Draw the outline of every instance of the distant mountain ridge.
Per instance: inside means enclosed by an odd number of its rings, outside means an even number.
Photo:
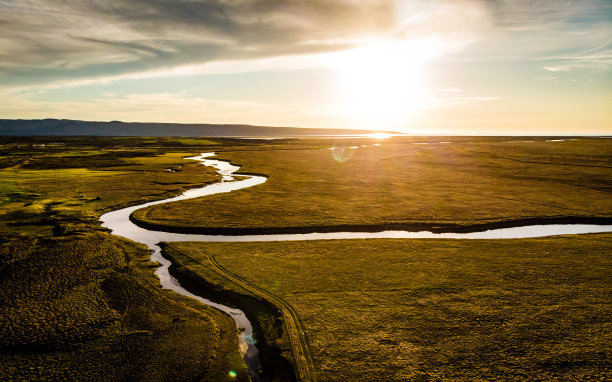
[[[361,130],[310,128],[279,127],[259,126],[236,124],[198,124],[125,122],[117,121],[104,122],[58,119],[22,120],[0,119],[0,135],[23,136],[166,136],[189,137],[270,137],[297,136],[330,135],[355,135],[371,133],[375,130]]]

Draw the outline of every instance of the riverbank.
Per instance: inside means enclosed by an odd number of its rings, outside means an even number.
[[[175,226],[156,223],[142,219],[144,209],[133,212],[129,217],[130,221],[142,228],[154,231],[178,233],[183,234],[232,236],[255,235],[275,235],[321,233],[348,232],[370,232],[399,231],[418,232],[425,231],[435,233],[470,233],[507,228],[542,225],[612,225],[612,217],[587,217],[573,216],[539,217],[511,220],[503,220],[469,225],[465,224],[436,222],[392,223],[372,225],[348,225],[326,226],[280,227],[243,228]]]
[[[499,241],[479,247],[481,244],[462,244],[463,249],[457,249],[453,241],[440,241],[443,245],[430,254],[434,258],[453,252],[456,257],[446,258],[437,266],[437,272],[417,267],[403,272],[402,264],[426,264],[432,260],[429,258],[413,258],[414,253],[428,255],[427,243],[418,248],[419,241],[411,241],[416,247],[380,245],[387,242],[378,240],[357,240],[349,243],[334,242],[303,244],[303,247],[294,243],[269,244],[255,243],[247,250],[234,250],[241,247],[228,244],[221,252],[208,252],[217,264],[274,298],[289,301],[288,306],[295,307],[300,317],[309,323],[302,332],[308,333],[308,343],[314,343],[315,348],[324,350],[324,355],[316,355],[317,368],[321,367],[328,379],[345,378],[347,371],[356,378],[367,378],[372,375],[388,376],[391,379],[401,380],[406,378],[437,378],[445,374],[439,363],[449,362],[463,365],[466,370],[447,369],[461,377],[470,378],[472,377],[465,371],[473,367],[470,364],[487,361],[484,358],[463,361],[457,354],[467,351],[490,351],[485,348],[445,347],[444,344],[473,329],[470,325],[474,316],[479,324],[488,322],[489,314],[481,314],[489,309],[489,302],[495,302],[496,295],[501,297],[504,308],[501,313],[517,311],[521,313],[513,326],[517,333],[533,326],[531,333],[535,339],[539,335],[539,330],[551,326],[550,317],[541,320],[541,317],[528,321],[530,315],[539,315],[531,306],[528,310],[519,310],[512,304],[514,297],[520,300],[531,295],[522,292],[540,282],[532,277],[535,274],[542,279],[534,301],[544,305],[550,296],[562,308],[546,306],[555,315],[562,314],[562,324],[554,332],[545,332],[546,345],[556,349],[555,341],[562,342],[563,347],[558,354],[563,361],[559,363],[554,359],[542,359],[531,353],[526,359],[520,353],[524,348],[537,348],[539,342],[531,342],[509,336],[518,352],[509,354],[509,360],[499,368],[510,368],[510,377],[519,379],[522,370],[518,361],[524,361],[533,370],[553,379],[559,375],[573,378],[585,378],[603,374],[598,367],[603,362],[596,353],[597,350],[585,345],[585,334],[576,325],[591,325],[588,329],[597,334],[596,345],[604,349],[602,354],[606,357],[610,356],[605,344],[603,346],[597,341],[609,341],[605,334],[600,333],[601,326],[610,324],[599,316],[601,312],[609,315],[598,296],[609,295],[609,291],[594,287],[593,280],[609,285],[609,280],[600,274],[609,268],[605,260],[599,255],[602,253],[609,253],[610,236],[587,235],[591,238],[597,237],[605,239],[572,243],[571,239],[551,251],[532,242],[511,241],[507,246],[499,245]],[[89,257],[100,253],[98,245],[75,252],[74,263],[84,264],[87,283],[69,284],[69,289],[59,289],[62,296],[81,296],[84,284],[85,297],[77,299],[85,305],[78,311],[96,311],[98,301],[109,301],[101,317],[108,313],[108,320],[92,321],[92,324],[101,336],[93,339],[104,342],[113,337],[109,333],[113,333],[106,324],[111,323],[111,330],[119,325],[122,343],[148,344],[152,349],[148,354],[153,358],[139,359],[135,366],[124,370],[120,365],[131,365],[120,360],[93,356],[97,350],[115,356],[118,352],[109,352],[91,342],[81,344],[77,333],[71,337],[70,324],[65,317],[53,313],[62,309],[40,310],[39,305],[45,307],[51,299],[43,293],[43,298],[38,298],[39,287],[45,287],[47,281],[39,283],[34,270],[25,266],[29,264],[39,270],[39,276],[60,275],[57,280],[61,284],[73,276],[57,271],[56,265],[44,262],[53,253],[57,255],[91,243],[100,243],[96,235],[111,236],[101,231],[95,220],[96,211],[106,210],[117,205],[139,205],[146,200],[160,199],[162,194],[154,190],[162,190],[163,195],[183,187],[191,188],[194,177],[178,171],[179,177],[185,181],[177,183],[172,180],[176,173],[166,170],[185,162],[175,157],[162,158],[149,156],[140,163],[132,159],[119,169],[117,167],[105,168],[109,157],[99,158],[87,163],[98,163],[101,167],[96,170],[62,169],[61,171],[45,169],[23,170],[18,167],[7,170],[1,183],[3,196],[9,195],[9,202],[2,207],[11,213],[5,217],[6,227],[13,231],[26,229],[37,237],[51,237],[54,233],[58,239],[64,239],[66,248],[60,246],[61,240],[45,241],[41,247],[34,240],[29,248],[17,252],[2,249],[2,283],[8,283],[3,290],[18,291],[7,296],[14,300],[8,307],[24,311],[4,314],[13,324],[4,326],[11,330],[1,334],[10,340],[29,341],[28,335],[40,335],[46,341],[49,337],[58,339],[51,348],[54,356],[44,350],[41,357],[34,356],[31,360],[20,353],[20,345],[14,351],[15,356],[5,354],[7,360],[0,372],[3,375],[24,375],[30,380],[37,376],[48,376],[52,374],[69,377],[76,375],[83,379],[105,372],[144,379],[149,376],[162,380],[228,378],[227,368],[236,373],[239,379],[246,378],[246,371],[232,342],[237,338],[235,327],[225,334],[223,329],[216,330],[214,325],[207,328],[200,327],[198,335],[207,335],[204,342],[199,341],[201,338],[188,332],[178,333],[176,329],[194,328],[191,324],[199,322],[197,318],[179,313],[175,317],[168,313],[171,306],[192,311],[191,307],[200,306],[194,301],[184,298],[184,302],[176,305],[151,296],[172,296],[172,292],[162,292],[157,282],[140,288],[132,277],[134,268],[143,267],[143,274],[148,274],[152,281],[158,281],[152,275],[153,264],[146,260],[132,262],[128,249],[122,244],[110,251],[114,256],[123,254],[125,257],[111,266],[100,268],[100,262]],[[495,206],[490,200],[481,206],[485,214],[489,212],[485,208],[493,206],[499,211],[511,211],[515,202],[538,209],[540,215],[548,209],[556,209],[558,214],[546,216],[588,218],[587,212],[600,208],[593,216],[605,219],[609,209],[599,207],[606,206],[609,178],[604,164],[600,164],[605,156],[594,153],[591,160],[584,155],[578,158],[589,163],[579,165],[590,170],[571,175],[582,174],[582,178],[572,178],[570,175],[554,180],[552,174],[545,173],[542,178],[534,178],[536,172],[530,170],[520,174],[515,172],[507,173],[504,176],[525,181],[524,192],[531,188],[535,200],[518,200],[518,196],[511,193],[517,190],[516,183],[506,191],[510,195],[498,196],[496,200],[508,201]],[[355,192],[355,185],[337,178],[330,188],[329,174],[323,174],[321,182],[311,176],[316,168],[293,167],[296,171],[295,183],[285,183],[279,188],[278,183],[273,190],[265,188],[268,182],[253,189],[223,195],[224,199],[244,202],[250,200],[251,204],[239,205],[239,208],[255,209],[266,208],[273,196],[280,202],[297,195],[288,189],[298,190],[301,197],[315,190],[323,191],[320,197],[298,199],[303,208],[298,211],[271,210],[264,214],[244,216],[244,221],[235,222],[237,225],[228,228],[245,228],[240,226],[254,220],[255,228],[266,228],[263,224],[269,224],[270,220],[281,226],[293,219],[302,218],[309,225],[327,213],[327,218],[339,219],[341,216],[332,216],[345,201],[350,206],[355,204],[355,199],[341,199],[341,203],[336,200],[334,208],[328,209],[330,201],[341,193]],[[393,302],[396,305],[405,303],[407,297],[408,301],[426,301],[425,317],[441,326],[447,333],[454,333],[455,337],[447,338],[434,330],[429,337],[430,343],[415,342],[413,337],[394,343],[394,336],[402,328],[423,329],[414,325],[421,316],[415,311],[407,312],[413,319],[406,321],[405,312],[394,311],[386,302]],[[359,349],[377,349],[377,346],[388,344],[390,349],[408,351],[404,358],[420,355],[417,359],[432,358],[435,364],[417,365],[387,363],[385,360],[399,361],[392,351],[378,355],[387,357],[378,359],[370,353]],[[416,275],[419,278],[425,274],[432,282],[406,294],[406,285],[392,286],[389,290],[385,286],[388,281],[408,275],[407,279]],[[274,317],[278,317],[278,305],[265,311],[255,308],[253,316],[260,314],[263,318],[254,321],[267,322],[270,329],[256,325],[256,337],[259,330],[263,339],[267,332],[274,333],[275,328],[279,328]],[[159,240],[188,240],[179,234],[154,232],[147,245],[154,245]],[[16,332],[13,323],[37,319],[34,333]],[[383,206],[387,211],[392,205],[384,207],[385,193],[381,200],[357,213],[347,213],[349,220],[357,216],[366,216],[372,209]],[[232,269],[231,265],[218,260],[220,256],[236,254],[241,256],[234,265],[240,265],[240,269]],[[198,210],[195,216],[192,207],[184,211],[185,218],[197,222],[198,214],[205,213],[210,215],[211,210]],[[480,249],[511,255],[508,258],[483,258]],[[135,345],[127,346],[131,350],[117,357],[137,357],[143,349]],[[337,322],[353,323],[356,314],[361,314],[357,323],[362,325],[345,330],[335,324]],[[276,167],[270,178],[270,182],[283,174],[277,164],[256,163],[259,166]],[[311,153],[299,159],[291,159],[295,163],[306,161],[313,150],[304,148],[287,151],[296,154],[305,152]],[[377,185],[376,181],[383,179],[352,177],[359,187],[369,182]],[[91,368],[76,369],[69,366],[92,358]],[[366,200],[373,200],[374,190],[366,187],[359,191]],[[265,259],[268,250],[278,251],[271,258],[277,262],[263,268],[260,267],[271,262],[269,259],[260,263],[257,261]],[[228,318],[216,312],[218,316],[204,314],[206,322],[215,322],[217,317],[228,322]],[[484,326],[485,331],[476,331],[486,339],[498,326]],[[209,187],[243,187],[239,182],[217,183]],[[172,212],[176,205],[187,202],[179,202],[163,206],[160,205],[152,208],[161,208],[160,211]],[[278,349],[288,349],[275,343],[272,335],[265,345],[272,349],[276,346],[271,353]],[[311,277],[304,277],[304,274],[319,275],[315,279],[322,284],[303,286]],[[11,248],[22,241],[19,237],[2,244],[3,248]],[[251,152],[241,152],[261,160],[261,151],[251,147]],[[213,219],[219,217],[221,220],[229,218],[224,209],[216,210]],[[468,173],[499,169],[497,166],[472,168]],[[174,374],[169,364],[181,365],[181,371],[186,377]],[[505,158],[480,155],[479,158],[487,161],[509,160]],[[245,191],[262,191],[265,197],[257,199],[257,192],[243,199]],[[463,337],[467,343],[481,343],[482,339],[476,337]],[[508,338],[498,332],[491,346]],[[542,198],[548,192],[554,194],[546,204],[537,199]],[[425,195],[419,197],[435,196],[435,190],[423,188]],[[435,168],[441,165],[434,160],[421,169]],[[443,273],[451,269],[460,271],[455,278]],[[305,298],[308,302],[304,305],[292,301],[292,298]],[[431,349],[442,349],[450,358],[442,357]],[[332,321],[312,321],[313,317],[330,317]],[[210,289],[218,280],[195,288]],[[383,174],[393,184],[397,179],[390,173]],[[398,160],[393,158],[374,158],[374,164],[381,161]],[[510,270],[519,270],[518,275],[498,267],[501,263]],[[567,339],[564,333],[569,333],[579,339],[576,342]],[[23,289],[15,288],[10,283],[18,279]],[[70,297],[64,301],[65,306],[76,306]],[[438,189],[443,199],[450,195],[443,188]],[[452,317],[463,317],[460,321],[464,326],[457,326]],[[591,202],[580,206],[572,204],[591,198]],[[112,272],[113,278],[107,283],[104,272]],[[380,327],[366,327],[371,321],[380,322]],[[575,163],[554,163],[553,166],[573,166]],[[469,307],[475,311],[468,314],[458,308]],[[424,158],[433,153],[421,152],[425,156],[415,162],[423,164]],[[365,169],[364,174],[375,174],[376,168]],[[377,301],[382,303],[381,312],[385,313],[377,317],[378,308]],[[130,243],[124,239],[113,238],[114,243]],[[30,294],[37,298],[32,300],[24,298],[23,293]],[[474,300],[481,295],[487,296],[483,303]],[[522,248],[524,252],[516,253],[507,248]],[[497,271],[496,275],[489,275],[487,266]],[[262,295],[257,295],[256,304],[263,304]],[[226,350],[228,352],[222,362],[217,358]],[[34,284],[22,281],[33,275]],[[461,220],[461,224],[473,224],[474,220]],[[373,274],[374,279],[363,276],[364,271]],[[282,341],[283,335],[291,332],[286,330],[277,335]],[[556,195],[555,192],[573,190],[567,194]],[[36,365],[33,371],[25,368],[28,364]],[[314,203],[324,202],[315,209],[310,209]],[[63,159],[62,165],[70,165],[70,159]],[[499,191],[504,186],[503,182],[495,184]],[[584,259],[584,264],[576,264],[576,258]],[[133,290],[139,291],[135,299],[131,297]],[[36,165],[40,167],[46,162],[40,159]],[[58,338],[53,328],[61,328]],[[185,271],[172,271],[180,277]],[[134,310],[125,309],[125,304],[135,307]],[[421,305],[412,303],[411,308],[421,308]],[[567,268],[567,272],[559,272],[557,268]],[[447,312],[452,313],[446,326]],[[101,195],[89,194],[99,189]],[[577,211],[581,214],[571,215],[568,211]],[[567,160],[576,162],[576,158],[564,157]],[[510,261],[513,258],[522,259],[523,262]],[[317,154],[325,151],[321,148],[316,148]],[[308,183],[319,183],[308,189]],[[199,199],[199,203],[215,196]],[[119,163],[114,160],[110,162],[114,167]],[[143,202],[134,202],[137,195]],[[435,284],[444,275],[443,283]],[[502,281],[494,278],[504,274]],[[100,292],[99,282],[102,282],[102,291],[107,295]],[[495,215],[507,220],[507,215]],[[534,261],[531,256],[535,256],[542,260]],[[161,359],[168,362],[160,367]],[[519,216],[525,209],[517,209]],[[475,287],[471,283],[475,280],[479,282]],[[437,209],[428,213],[444,212]],[[555,297],[554,290],[562,291]],[[205,341],[216,341],[220,346]],[[362,221],[371,227],[371,221]],[[454,287],[450,281],[459,281]],[[585,266],[590,261],[589,267],[595,265],[594,269]],[[302,287],[292,290],[292,285]],[[356,162],[363,165],[363,158]],[[544,352],[550,348],[538,348]],[[289,271],[291,278],[283,273]],[[578,349],[578,354],[569,350]],[[164,352],[173,352],[165,357]],[[126,310],[134,314],[123,314]],[[185,351],[176,352],[177,347]],[[498,180],[505,178],[494,175]],[[443,203],[435,208],[442,209]],[[405,163],[398,166],[405,169]],[[487,216],[480,216],[479,222]],[[45,363],[52,366],[45,369]],[[346,171],[356,168],[349,166]],[[467,261],[467,269],[462,262]],[[480,287],[490,285],[490,289]],[[545,288],[553,288],[553,293]],[[156,301],[151,309],[151,301]],[[316,333],[315,337],[310,337],[311,333]],[[537,164],[547,163],[538,160]],[[129,223],[127,214],[124,220]],[[334,261],[328,262],[325,256]],[[103,274],[90,274],[101,271]],[[446,299],[452,300],[449,306]],[[65,355],[71,360],[67,363]],[[430,175],[425,171],[426,179]],[[441,199],[432,199],[435,203]],[[449,268],[449,262],[455,265]],[[66,271],[73,267],[64,267]],[[192,275],[190,279],[199,279]],[[258,275],[258,279],[249,278]],[[388,367],[388,371],[379,367]],[[515,280],[517,283],[506,283]],[[479,249],[474,253],[471,249]],[[200,307],[204,313],[206,308]],[[402,326],[398,329],[395,324]]]
[[[612,218],[609,201],[612,197],[612,144],[607,140],[586,138],[574,141],[554,142],[502,142],[476,138],[469,141],[460,141],[447,144],[414,145],[413,139],[395,138],[379,141],[379,146],[355,144],[352,157],[343,162],[337,161],[332,152],[321,143],[316,147],[311,143],[292,142],[274,148],[264,147],[245,150],[218,150],[218,157],[244,164],[240,171],[268,174],[269,179],[265,183],[239,192],[151,207],[135,212],[133,220],[152,229],[168,229],[174,232],[212,234],[251,234],[323,232],[334,230],[352,231],[398,229],[465,231],[512,226],[524,222],[591,222],[594,217],[604,222]]]
[[[174,253],[189,252],[188,258],[174,255],[175,261],[210,282],[231,290],[236,287],[219,278],[207,258],[212,257],[221,266],[236,276],[286,301],[298,314],[308,340],[314,364],[321,380],[497,380],[512,381],[535,380],[583,380],[611,378],[609,360],[612,356],[612,335],[609,330],[612,312],[608,297],[612,292],[612,264],[609,254],[612,249],[612,233],[512,240],[387,239],[229,243],[169,243],[164,247]]]
[[[98,225],[99,212],[171,196],[218,179],[213,170],[183,159],[185,151],[166,152],[156,147],[131,149],[125,144],[148,141],[144,139],[105,139],[95,140],[82,138],[74,142],[70,138],[62,146],[0,145],[2,152],[0,176],[0,295],[0,379],[15,381],[50,380],[139,380],[144,381],[229,380],[228,371],[234,371],[238,377],[231,380],[247,380],[247,372],[239,352],[235,323],[225,314],[160,287],[160,281],[154,273],[158,266],[150,260],[150,252],[145,246],[111,235]]]
[[[205,276],[199,264],[195,262],[188,245],[181,247],[183,251],[177,251],[166,243],[161,243],[162,255],[173,263],[169,269],[171,275],[176,278],[183,287],[195,294],[222,304],[240,309],[245,313],[253,328],[253,338],[258,349],[258,353],[262,366],[258,373],[261,378],[273,381],[295,381],[296,379],[293,353],[281,310],[276,306],[252,290],[242,288],[217,272],[209,272]]]
[[[170,275],[169,267],[172,263],[161,255],[160,241],[189,241],[190,235],[179,235],[166,232],[160,232],[150,231],[139,227],[130,222],[129,216],[135,210],[155,205],[164,205],[171,202],[196,198],[222,192],[227,192],[253,186],[265,182],[265,177],[252,176],[248,177],[242,176],[240,180],[235,180],[234,174],[240,168],[228,162],[207,158],[215,154],[211,152],[185,158],[183,159],[199,161],[203,165],[215,169],[222,181],[202,187],[190,189],[179,195],[171,198],[157,200],[134,206],[111,211],[99,217],[103,227],[109,229],[115,235],[124,237],[145,245],[151,250],[151,260],[157,262],[159,266],[155,273],[159,278],[161,287],[198,301],[203,304],[223,312],[233,319],[239,332],[239,348],[247,368],[249,378],[254,382],[268,380],[260,378],[259,373],[263,368],[258,353],[258,349],[253,340],[253,328],[245,313],[240,310],[219,303],[214,299],[206,299],[185,288]],[[232,370],[233,377],[246,377]]]
[[[295,309],[283,299],[263,288],[258,287],[254,281],[249,281],[228,271],[216,261],[214,257],[205,253],[206,258],[201,260],[202,254],[193,251],[193,244],[162,244],[166,257],[172,260],[170,271],[187,289],[198,292],[199,296],[207,296],[216,301],[239,307],[244,310],[252,323],[254,336],[264,340],[259,344],[265,353],[263,357],[266,368],[262,370],[262,374],[269,374],[275,368],[280,368],[286,379],[291,375],[284,372],[289,365],[279,356],[283,347],[287,354],[292,348],[294,365],[299,372],[300,378],[310,380],[317,379],[316,369],[309,354],[309,341],[305,339],[306,333]],[[239,189],[260,183],[250,181],[256,179],[245,179],[239,182],[223,183],[200,190],[195,190],[189,197],[211,195]],[[182,233],[178,234],[159,232],[153,236],[158,240],[173,241],[215,241],[218,237]],[[118,217],[108,218],[106,214],[102,219],[108,227],[121,226],[138,207],[122,211],[117,211],[107,215],[118,214]],[[129,237],[148,242],[152,232],[145,230],[125,227],[116,232],[124,235],[129,232]],[[553,236],[559,233],[559,223],[573,220],[556,220],[557,225],[551,225]],[[223,177],[231,181],[231,174],[239,168],[229,166]],[[530,226],[526,235],[536,235],[530,232],[541,227]],[[212,165],[221,168],[220,163],[229,163],[211,161]],[[282,337],[291,337],[291,345],[286,342]],[[491,238],[496,238],[495,231],[491,231]],[[256,236],[248,240],[263,239]],[[159,201],[167,204],[173,200]],[[195,262],[193,255],[201,259]],[[589,221],[601,222],[600,218]],[[290,238],[281,238],[278,240],[290,240]],[[222,239],[232,240],[231,236]],[[284,323],[278,324],[282,318]],[[279,332],[280,327],[286,329]]]

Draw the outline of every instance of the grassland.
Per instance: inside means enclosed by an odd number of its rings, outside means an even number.
[[[612,234],[593,234],[532,239],[477,241],[445,240],[344,240],[297,242],[237,243],[170,243],[165,248],[181,266],[224,289],[259,295],[261,290],[292,307],[299,316],[319,380],[330,381],[363,380],[423,381],[432,380],[542,381],[559,380],[609,380],[612,376],[612,307],[609,302],[612,292]],[[226,270],[233,277],[221,274],[214,263]],[[231,278],[246,281],[239,286]]]
[[[198,152],[217,151],[220,157],[244,165],[242,171],[267,174],[269,181],[251,189],[139,210],[136,219],[171,230],[293,230],[430,226],[463,227],[528,219],[611,219],[612,147],[608,140],[513,142],[506,138],[396,138],[389,140],[306,140],[252,141],[169,138],[7,138],[0,141],[0,380],[225,380],[231,368],[244,380],[245,369],[236,349],[236,329],[230,318],[159,287],[145,247],[110,235],[99,227],[98,216],[106,211],[176,194],[182,190],[219,179],[213,172],[181,158]],[[315,372],[323,380],[604,380],[611,378],[610,264],[611,234],[603,234],[509,241],[386,240],[221,244],[176,243],[165,245],[165,254],[176,261],[173,272],[194,289],[243,307],[256,321],[256,334],[277,379],[292,379],[292,364],[301,375]]]
[[[512,138],[443,138],[431,139],[399,137],[376,142],[369,140],[340,140],[300,141],[274,146],[221,149],[218,157],[244,165],[241,171],[267,174],[270,178],[264,184],[238,192],[150,207],[133,213],[135,220],[163,229],[176,231],[241,233],[252,232],[297,232],[348,229],[366,230],[371,229],[445,227],[453,230],[468,226],[527,220],[531,221],[561,219],[583,221],[596,217],[612,219],[612,142],[604,139],[584,139],[552,142],[540,137],[536,142],[522,142]]]
[[[292,308],[288,306],[284,306],[272,295],[251,285],[246,288],[240,286],[245,280],[238,280],[218,266],[212,258],[207,259],[218,273],[210,272],[204,279],[198,271],[201,255],[198,249],[190,246],[181,246],[178,251],[172,246],[162,243],[163,253],[165,257],[172,261],[169,271],[184,287],[200,296],[210,299],[228,306],[238,307],[245,313],[253,328],[253,337],[257,346],[261,363],[261,367],[258,371],[260,375],[271,381],[291,381],[300,380],[307,381],[312,379],[306,377],[311,374],[312,362],[305,358],[299,346],[308,346],[304,341],[295,341],[295,334],[299,332],[300,321],[287,319],[286,311]],[[233,287],[227,289],[228,276]]]
[[[171,243],[164,250],[177,264],[178,276],[188,275],[215,290],[263,299],[273,303],[282,314],[287,337],[275,338],[275,331],[261,325],[266,341],[274,343],[299,366],[299,359],[313,359],[309,369],[318,371],[320,380],[603,380],[610,378],[611,334],[610,306],[611,234],[503,241],[411,240],[371,240],[264,243]],[[438,227],[461,228],[524,221],[587,221],[595,217],[603,221],[612,217],[612,145],[606,140],[591,139],[525,142],[507,138],[469,138],[437,139],[399,138],[380,142],[360,141],[342,143],[344,148],[330,148],[332,141],[303,141],[273,147],[223,149],[218,156],[243,165],[241,171],[267,174],[269,178],[265,184],[238,192],[150,207],[134,213],[136,220],[164,229],[195,232],[296,232],[314,230]],[[301,341],[306,342],[306,350],[295,350]]]
[[[239,380],[246,380],[246,369],[237,348],[237,334],[234,322],[224,314],[160,287],[154,272],[156,264],[149,262],[149,251],[143,246],[110,234],[99,227],[98,216],[106,211],[176,194],[184,189],[218,180],[213,171],[181,157],[211,150],[207,145],[219,143],[199,140],[175,143],[169,139],[103,138],[11,138],[0,138],[0,298],[0,379],[11,381],[54,380],[140,380],[144,381],[229,380],[228,370],[237,371]],[[195,146],[187,149],[183,147],[186,142]]]

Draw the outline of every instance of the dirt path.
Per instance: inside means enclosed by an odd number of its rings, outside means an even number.
[[[195,251],[205,254],[213,270],[232,282],[261,297],[272,303],[281,309],[283,315],[285,326],[291,342],[296,364],[298,379],[302,381],[317,381],[317,377],[312,358],[311,358],[309,346],[304,334],[305,332],[297,313],[291,305],[281,298],[255,285],[232,273],[217,262],[212,255],[191,245],[189,246]]]

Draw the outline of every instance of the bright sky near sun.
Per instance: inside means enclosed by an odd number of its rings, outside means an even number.
[[[0,0],[0,118],[55,118],[152,122],[237,123],[278,126],[378,129],[420,134],[612,134],[612,1],[440,0],[300,0],[110,0],[106,1]]]

